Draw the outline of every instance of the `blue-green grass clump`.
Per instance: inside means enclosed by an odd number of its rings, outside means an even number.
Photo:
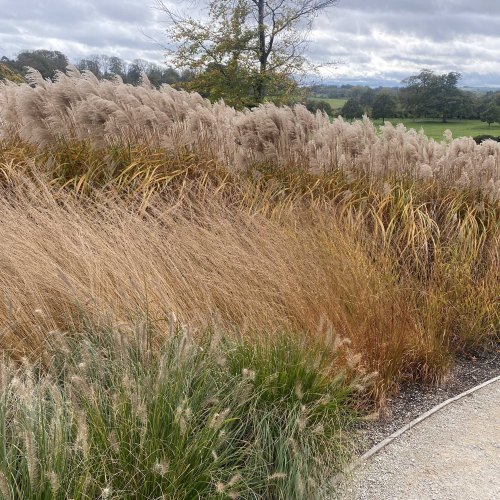
[[[353,393],[358,383],[338,367],[337,354],[322,343],[287,334],[265,337],[240,339],[208,333],[194,336],[178,326],[160,343],[147,322],[134,325],[122,325],[66,335],[53,332],[48,352],[40,363],[25,362],[21,367],[6,361],[2,366],[0,412],[0,492],[3,498],[60,499],[109,498],[284,498],[318,498],[324,480],[341,466],[349,451],[349,430],[354,420]]]

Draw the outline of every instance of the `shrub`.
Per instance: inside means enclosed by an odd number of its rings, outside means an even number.
[[[482,134],[484,135],[480,135],[473,137],[474,141],[478,144],[480,144],[484,141],[489,140],[493,140],[497,142],[500,142],[500,137],[495,137],[491,135],[487,134]]]
[[[316,113],[318,110],[324,112],[329,116],[333,116],[333,110],[330,104],[326,101],[319,99],[308,99],[305,103],[306,109],[312,113]]]
[[[351,98],[344,104],[341,110],[341,115],[349,120],[363,117],[364,111],[362,107],[357,100]]]
[[[11,68],[6,64],[2,62],[0,62],[0,81],[5,80],[7,80],[16,83],[22,83],[25,81],[21,74],[20,74]]]

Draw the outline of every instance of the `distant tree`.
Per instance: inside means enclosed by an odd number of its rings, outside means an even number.
[[[152,63],[149,66],[146,73],[150,81],[155,87],[159,87],[163,84],[175,84],[181,80],[181,76],[174,68],[157,65]]]
[[[384,93],[379,93],[375,99],[373,103],[372,112],[372,117],[376,119],[382,119],[382,123],[385,124],[385,118],[391,117],[395,116],[397,108],[397,104],[395,99],[391,95]]]
[[[462,75],[455,72],[439,75],[429,70],[422,70],[419,74],[410,77],[403,81],[407,86],[401,90],[401,99],[406,108],[416,116],[425,117],[430,117],[439,116],[445,124],[450,117],[458,115],[464,98],[462,91],[456,87]]]
[[[100,55],[92,55],[80,60],[75,66],[81,71],[90,71],[99,78],[109,78],[114,75],[119,75],[125,83],[129,83],[133,85],[139,84],[142,73],[146,74],[152,85],[158,88],[165,83],[170,84],[174,84],[183,80],[182,75],[170,66],[159,65],[142,59],[135,59],[129,64],[117,57],[111,57],[102,54]],[[187,81],[190,75],[186,74],[184,79]]]
[[[351,120],[357,118],[362,118],[364,111],[360,104],[354,99],[348,99],[341,109],[341,116],[346,119]]]
[[[163,83],[172,84],[182,80],[182,75],[174,68],[170,66],[169,66],[163,70],[162,75],[162,81]]]
[[[359,103],[362,97],[370,88],[366,86],[351,86],[348,91],[347,94],[348,98],[356,100]]]
[[[93,54],[79,60],[75,65],[80,71],[90,71],[99,79],[111,77],[116,74],[121,77],[125,83],[138,84],[143,72],[147,75],[152,85],[158,88],[163,84],[183,84],[192,80],[195,76],[194,71],[188,70],[179,73],[174,67],[152,63],[143,59],[134,59],[130,64],[118,57],[101,54]],[[19,54],[16,59],[11,60],[5,56],[0,57],[0,79],[23,82],[26,69],[24,65],[38,69],[44,78],[53,78],[55,71],[65,71],[69,63],[67,58],[63,53],[43,50],[28,50]]]
[[[468,91],[462,91],[462,101],[459,109],[458,110],[457,117],[463,119],[479,119],[479,113],[477,113],[477,109],[478,97],[476,93]]]
[[[109,57],[109,63],[108,70],[110,75],[115,75],[120,76],[124,80],[127,72],[127,66],[124,60],[115,56]]]
[[[6,66],[10,67],[14,67],[15,63],[15,61],[14,60],[10,60],[8,57],[4,56],[3,55],[0,59],[0,63],[4,64]]]
[[[150,80],[151,84],[158,88],[159,87],[164,83],[163,80],[163,75],[164,71],[162,67],[158,65],[151,63],[147,69],[146,73],[149,80]]]
[[[89,71],[93,73],[96,77],[100,78],[103,76],[101,72],[101,69],[99,65],[99,61],[95,59],[87,58],[89,59],[81,59],[76,65],[77,69],[81,71]]]
[[[490,105],[481,115],[481,120],[485,122],[490,126],[491,126],[491,124],[496,122],[500,123],[500,106],[495,104],[494,102],[490,104]]]
[[[367,87],[359,96],[358,100],[359,104],[363,107],[365,111],[372,107],[374,102],[377,95],[376,91],[373,89],[369,87]]]
[[[83,59],[77,64],[77,68],[81,70],[87,70],[91,71],[99,78],[109,78],[110,74],[109,68],[110,66],[110,56],[103,54],[93,54]]]
[[[69,63],[68,58],[62,53],[58,51],[53,51],[41,49],[40,50],[24,51],[18,54],[14,64],[15,66],[20,72],[25,73],[27,68],[30,67],[35,69],[40,72],[43,78],[48,78],[52,79],[55,75],[56,71],[65,71],[65,70]]]
[[[100,72],[103,77],[103,78],[107,78],[109,75],[110,58],[109,56],[104,54],[100,54],[100,55],[95,56],[98,62]]]
[[[141,75],[148,72],[150,65],[148,61],[141,59],[134,59],[130,65],[128,66],[126,75],[125,79],[126,83],[129,83],[133,85],[138,85],[141,79]]]

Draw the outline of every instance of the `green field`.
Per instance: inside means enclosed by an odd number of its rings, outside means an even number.
[[[418,131],[422,128],[426,135],[436,140],[441,140],[445,130],[449,129],[452,133],[454,138],[469,136],[473,137],[479,135],[487,134],[495,136],[500,136],[500,126],[497,124],[492,124],[491,127],[487,124],[479,120],[451,120],[447,123],[443,123],[437,119],[409,119],[393,118],[385,120],[395,125],[402,122],[408,128],[412,128]],[[378,125],[382,124],[382,120],[375,120],[374,123]]]
[[[454,138],[468,136],[472,137],[486,134],[494,136],[500,136],[500,125],[496,123],[490,126],[486,123],[479,120],[450,120],[446,123],[442,123],[440,119],[433,119],[427,118],[415,119],[387,118],[385,122],[391,122],[394,126],[401,122],[408,128],[412,128],[418,131],[423,130],[427,136],[436,140],[442,140],[444,131],[448,129],[452,132]],[[316,97],[312,99],[328,102],[333,109],[338,109],[342,107],[347,100],[345,99],[332,99],[320,97]],[[373,120],[376,125],[382,125],[382,120]]]
[[[324,101],[330,104],[330,106],[334,109],[338,109],[342,107],[348,99],[336,98],[329,98],[315,97],[311,100]]]

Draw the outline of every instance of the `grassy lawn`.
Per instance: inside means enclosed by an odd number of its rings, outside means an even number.
[[[336,99],[327,98],[313,97],[312,100],[315,100],[328,102],[333,109],[337,109],[342,107],[348,99],[334,98]]]
[[[452,132],[454,138],[469,136],[473,137],[479,135],[487,134],[495,136],[500,136],[500,126],[497,124],[492,124],[491,127],[487,124],[479,120],[451,120],[447,123],[443,123],[437,119],[409,119],[393,118],[385,120],[395,125],[402,122],[408,128],[413,128],[418,131],[423,128],[426,135],[437,140],[442,140],[444,131],[448,129]],[[373,121],[378,125],[382,124],[382,120]]]
[[[401,122],[408,128],[412,128],[418,131],[422,128],[427,136],[437,140],[442,140],[444,131],[448,129],[452,132],[454,138],[468,136],[473,137],[479,135],[487,134],[495,136],[500,136],[500,124],[493,124],[490,126],[486,123],[479,120],[451,120],[447,123],[442,123],[440,119],[423,118],[419,119],[386,118],[386,121],[396,125]],[[314,97],[313,100],[321,100],[329,103],[333,109],[340,109],[345,103],[347,99],[331,99],[319,97]],[[382,125],[382,120],[373,120],[376,125]]]

